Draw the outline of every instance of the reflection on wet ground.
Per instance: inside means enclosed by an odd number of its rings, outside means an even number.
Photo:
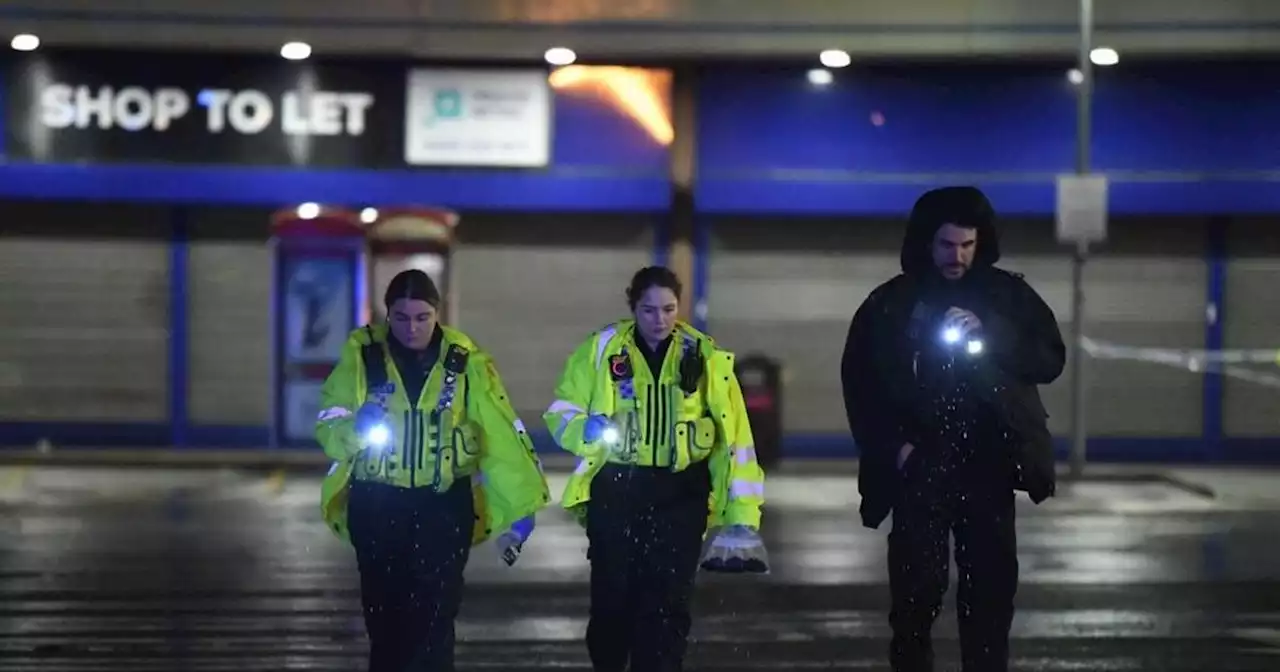
[[[0,472],[0,670],[362,670],[365,649],[352,554],[317,523],[317,477],[228,471],[10,468]],[[1015,670],[1280,671],[1280,517],[1269,511],[1226,505],[1163,485],[1090,484],[1044,507],[1022,506],[1019,526],[1023,580],[1014,632]],[[882,670],[887,641],[884,533],[857,525],[855,484],[851,477],[772,477],[765,528],[775,572],[762,578],[702,577],[690,669],[723,671],[765,669]],[[488,546],[474,552],[459,630],[461,670],[590,670],[581,642],[587,608],[585,538],[569,520],[557,512],[544,515],[517,568],[505,568]],[[941,661],[956,660],[955,622],[949,607],[935,630]]]

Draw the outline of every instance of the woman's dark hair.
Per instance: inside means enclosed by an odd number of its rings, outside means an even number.
[[[653,287],[660,287],[670,289],[678,298],[682,291],[682,286],[676,274],[664,266],[650,266],[641,269],[634,275],[629,286],[626,291],[627,304],[633,313],[637,304],[644,292]]]
[[[439,290],[428,274],[420,270],[410,269],[397,274],[389,283],[384,298],[385,305],[388,311],[397,300],[404,299],[425,301],[433,307],[438,309],[441,299]]]

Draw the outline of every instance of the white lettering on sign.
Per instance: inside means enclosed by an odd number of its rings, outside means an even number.
[[[192,107],[192,96],[180,88],[164,87],[153,90],[144,87],[128,86],[117,90],[110,86],[95,87],[57,83],[45,87],[40,93],[40,119],[43,126],[60,129],[96,127],[103,130],[118,128],[129,131],[152,130],[164,132],[189,113]],[[280,124],[284,134],[307,136],[362,136],[366,129],[368,112],[375,102],[373,94],[361,92],[324,91],[288,91],[282,95],[280,103]],[[259,90],[203,89],[194,96],[196,104],[206,110],[205,128],[209,133],[219,134],[228,130],[245,135],[258,134],[269,128],[276,118],[276,104],[270,95]]]
[[[367,93],[320,91],[307,93],[291,91],[284,94],[282,108],[282,128],[284,133],[292,135],[321,135],[330,136],[344,134],[354,136],[361,136],[365,129],[366,110],[373,105],[373,96]]]
[[[54,128],[86,128],[93,124],[104,130],[118,127],[131,132],[148,128],[159,131],[167,130],[174,121],[183,117],[190,109],[190,99],[184,91],[174,88],[161,88],[153,91],[140,87],[125,87],[116,92],[111,86],[103,86],[96,89],[86,86],[72,86],[65,84],[53,84],[42,90],[40,98],[42,124]]]
[[[274,107],[268,95],[256,90],[247,90],[235,92],[223,89],[204,89],[198,96],[199,102],[207,108],[207,130],[213,133],[222,133],[228,123],[235,132],[249,135],[259,133],[270,124],[274,116]]]

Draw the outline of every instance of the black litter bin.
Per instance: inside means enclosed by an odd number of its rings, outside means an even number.
[[[736,374],[743,392],[747,414],[753,434],[758,464],[767,470],[776,465],[781,457],[782,450],[781,393],[781,364],[776,360],[760,354],[753,354],[737,360]]]

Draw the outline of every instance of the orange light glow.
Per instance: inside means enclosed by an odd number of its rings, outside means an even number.
[[[616,66],[594,66],[573,65],[555,69],[548,78],[553,89],[568,93],[585,93],[611,105],[634,120],[658,143],[665,146],[671,144],[674,134],[670,110],[671,75],[670,71]]]

